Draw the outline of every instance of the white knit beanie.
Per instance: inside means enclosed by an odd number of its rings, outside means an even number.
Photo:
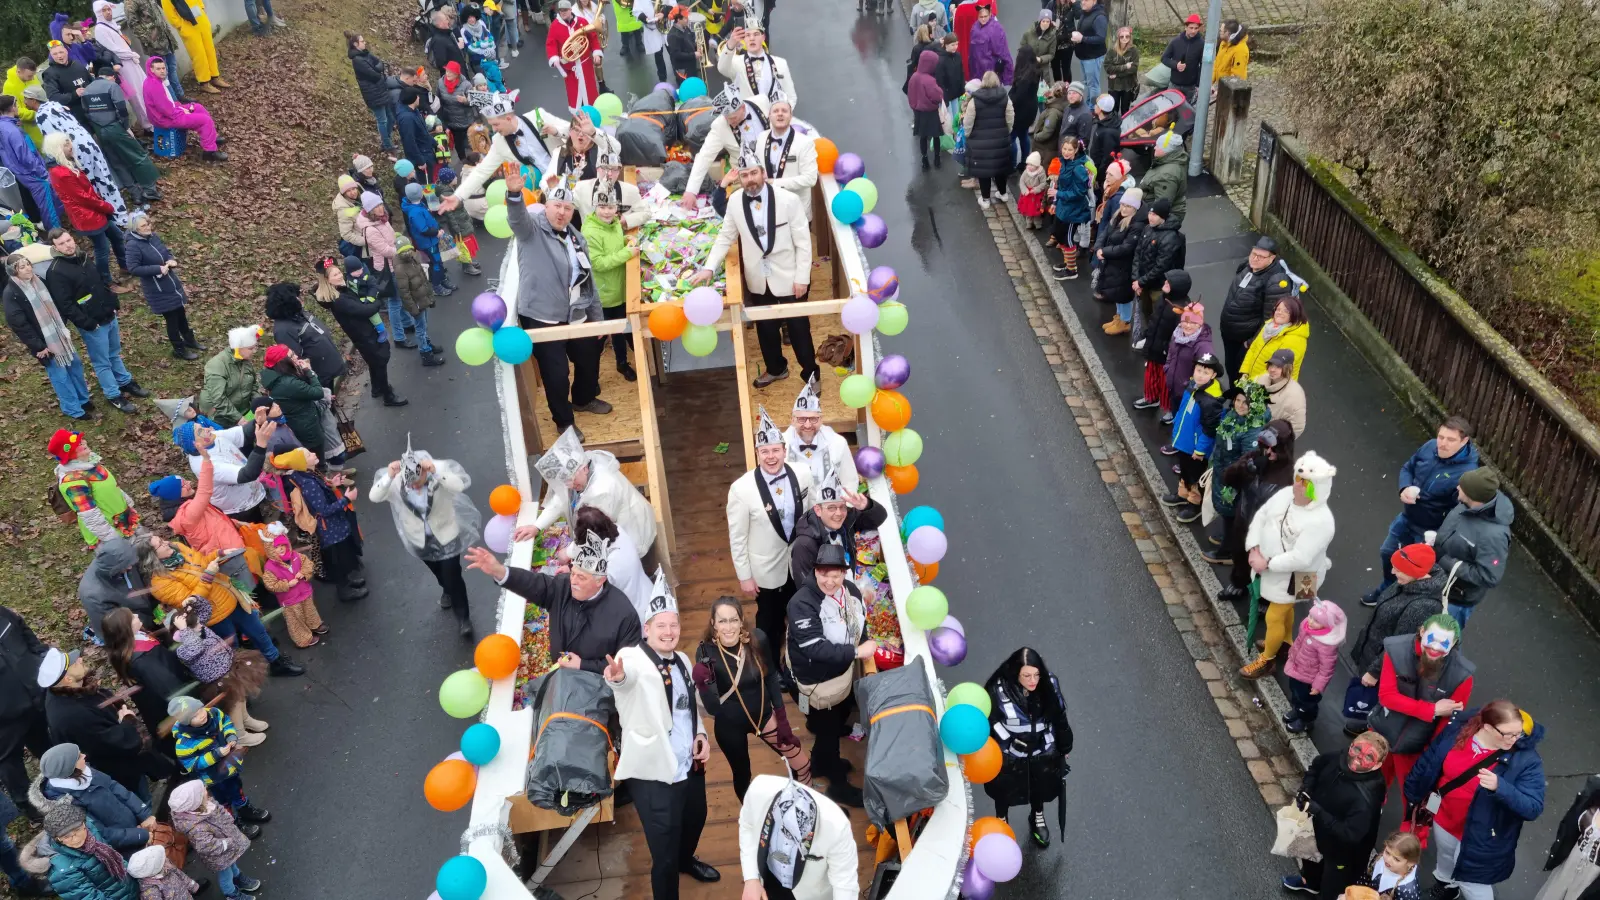
[[[130,876],[141,879],[159,876],[163,872],[166,862],[166,857],[164,847],[157,845],[150,845],[136,852],[129,858],[127,865],[127,871]]]

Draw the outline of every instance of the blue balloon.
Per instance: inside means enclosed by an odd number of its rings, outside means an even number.
[[[981,710],[969,704],[960,704],[946,709],[939,725],[941,739],[950,750],[959,755],[975,753],[984,746],[989,734],[989,721]]]
[[[468,762],[476,766],[485,765],[495,758],[500,748],[501,739],[495,727],[486,723],[478,723],[469,727],[463,734],[460,744],[461,752]]]
[[[861,219],[864,212],[864,206],[862,197],[854,192],[841,190],[835,196],[831,204],[831,210],[835,218],[844,224],[852,224]]]
[[[487,871],[483,864],[475,858],[465,855],[458,855],[446,861],[439,870],[436,877],[436,889],[441,900],[479,900],[487,886]]]
[[[942,514],[932,507],[924,505],[913,508],[902,517],[902,533],[908,535],[919,527],[926,525],[933,527],[941,532],[945,530],[945,526]]]
[[[588,116],[595,127],[599,127],[602,122],[602,116],[598,109],[591,105],[584,105],[579,108],[581,112]]]
[[[517,365],[528,360],[532,355],[533,344],[526,332],[520,328],[501,328],[494,333],[493,345],[496,356],[503,362],[512,365]]]
[[[678,89],[678,98],[680,102],[707,96],[707,88],[705,83],[700,77],[690,77],[682,82]]]

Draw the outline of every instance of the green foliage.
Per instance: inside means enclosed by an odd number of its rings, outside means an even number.
[[[0,71],[10,67],[19,56],[27,56],[42,63],[47,57],[47,42],[51,39],[48,26],[56,11],[67,12],[76,22],[91,18],[90,0],[0,0]]]

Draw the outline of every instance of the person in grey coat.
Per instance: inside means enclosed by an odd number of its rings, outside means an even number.
[[[1499,474],[1486,466],[1462,474],[1458,486],[1459,503],[1447,516],[1431,542],[1436,552],[1439,567],[1447,573],[1454,572],[1454,582],[1446,598],[1450,615],[1464,629],[1468,619],[1487,593],[1502,580],[1510,548],[1510,528],[1515,514],[1511,500],[1500,492]]]
[[[84,811],[97,826],[102,839],[125,856],[149,844],[150,830],[155,823],[151,806],[123,787],[105,773],[92,769],[76,743],[60,743],[46,751],[40,761],[40,774],[29,788],[30,801],[39,809],[48,809],[49,802],[67,798]]]
[[[139,618],[144,628],[154,629],[153,603],[148,584],[139,567],[134,545],[127,539],[118,537],[101,541],[96,547],[94,556],[81,578],[78,593],[80,603],[88,616],[89,628],[98,636],[103,616],[115,608],[127,608]]]
[[[546,190],[542,212],[532,210],[519,200],[524,184],[519,172],[505,179],[511,201],[507,203],[509,225],[517,242],[518,289],[517,318],[523,329],[537,329],[587,321],[600,321],[603,317],[589,259],[587,242],[573,220],[575,183],[564,177]],[[533,354],[544,383],[546,400],[558,433],[575,426],[574,411],[605,415],[611,412],[611,405],[599,398],[599,341],[584,339],[535,342]],[[568,361],[572,364],[569,401]]]

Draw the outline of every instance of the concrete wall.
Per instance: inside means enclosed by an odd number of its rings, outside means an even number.
[[[220,42],[224,36],[236,28],[243,26],[248,27],[248,18],[245,11],[244,0],[205,0],[205,11],[213,26],[214,39]],[[176,43],[179,69],[184,74],[191,73],[193,66],[188,54],[181,41],[174,31],[174,39]],[[223,71],[227,71],[224,60]]]

